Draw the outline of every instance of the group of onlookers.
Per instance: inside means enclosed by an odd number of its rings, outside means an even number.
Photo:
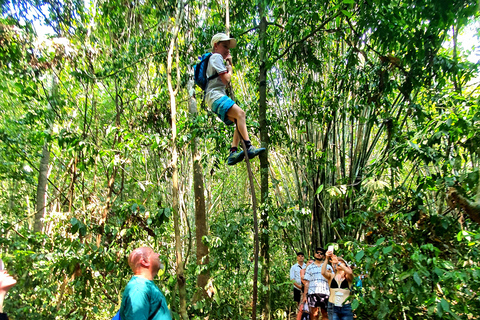
[[[344,259],[333,254],[333,249],[327,250],[321,248],[317,248],[314,252],[314,258],[305,263],[305,256],[303,252],[297,252],[297,263],[290,268],[290,278],[293,282],[294,286],[294,301],[298,303],[299,310],[297,320],[301,320],[303,312],[309,312],[310,320],[317,320],[321,317],[322,320],[353,320],[353,314],[349,298],[352,287],[353,279],[353,271]]]

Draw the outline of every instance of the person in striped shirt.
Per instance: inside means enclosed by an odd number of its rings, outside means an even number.
[[[322,248],[316,248],[314,255],[315,261],[306,268],[304,280],[305,286],[303,303],[307,302],[310,310],[310,315],[312,320],[318,320],[321,312],[322,315],[322,320],[328,320],[328,315],[327,310],[330,291],[327,279],[323,276],[321,272],[325,257],[326,250]],[[333,268],[329,265],[327,265],[327,272],[333,273]]]

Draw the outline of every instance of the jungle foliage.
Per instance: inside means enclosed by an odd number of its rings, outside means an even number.
[[[480,152],[479,63],[468,62],[467,55],[475,48],[462,48],[457,38],[468,26],[478,26],[478,3],[472,0],[332,1],[283,0],[235,1],[221,1],[152,0],[64,1],[0,1],[0,256],[19,283],[9,294],[4,308],[13,319],[111,319],[120,305],[121,293],[131,274],[126,259],[131,249],[146,244],[159,251],[166,267],[155,281],[165,294],[176,319],[251,319],[254,260],[253,221],[250,188],[244,162],[232,167],[225,165],[233,129],[224,125],[206,108],[201,108],[202,92],[196,88],[198,113],[189,111],[192,101],[192,67],[208,49],[212,34],[225,31],[226,14],[230,20],[230,32],[239,42],[232,52],[234,64],[233,88],[240,106],[246,110],[248,129],[254,144],[268,147],[268,158],[251,162],[260,206],[260,229],[263,252],[257,314],[266,319],[287,319],[294,310],[288,273],[298,249],[311,254],[314,247],[335,243],[343,256],[367,276],[352,302],[359,319],[476,319],[480,313],[480,223]],[[201,176],[204,189],[207,234],[202,237],[202,259],[198,260],[194,185]],[[208,275],[208,288],[198,287],[197,276]],[[176,274],[181,268],[186,290],[184,297]],[[266,103],[266,117],[258,110],[263,98]],[[50,35],[42,38],[41,25],[49,27]],[[171,183],[178,171],[178,185]],[[210,299],[204,291],[215,292]]]

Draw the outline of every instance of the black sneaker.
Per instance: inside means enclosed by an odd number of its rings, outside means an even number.
[[[248,158],[251,159],[255,157],[261,153],[262,153],[267,149],[263,148],[255,148],[253,145],[247,150]]]
[[[234,165],[243,160],[244,158],[244,151],[242,150],[240,151],[236,150],[238,151],[230,152],[227,162],[228,165]]]

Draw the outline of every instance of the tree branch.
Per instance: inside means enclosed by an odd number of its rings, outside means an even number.
[[[283,31],[284,29],[284,27],[274,22],[267,22],[267,26],[275,26],[282,29]]]
[[[251,31],[255,30],[260,26],[258,25],[252,28],[237,35],[234,36],[237,37],[237,38],[243,36],[245,34],[250,32]]]
[[[303,38],[299,40],[293,42],[286,48],[284,52],[274,59],[271,63],[272,65],[285,56],[290,50],[294,45],[301,43],[305,41],[309,38],[313,36],[318,32],[324,29],[325,25],[334,19],[342,13],[340,10],[338,13],[332,16],[321,24],[319,27],[315,29],[309,34]]]

